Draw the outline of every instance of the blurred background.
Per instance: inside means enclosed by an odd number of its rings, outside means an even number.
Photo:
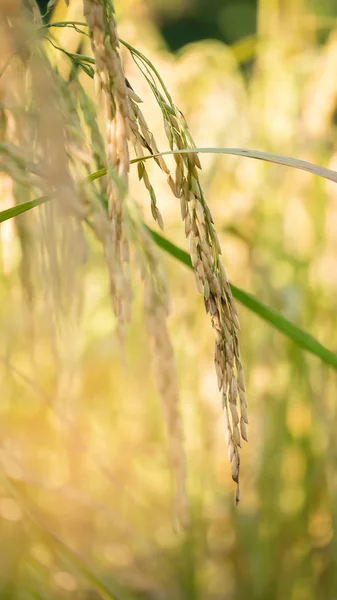
[[[16,241],[19,220],[1,225],[0,322],[1,337],[0,468],[0,598],[100,598],[171,600],[284,600],[337,599],[337,379],[334,371],[304,352],[243,307],[239,306],[242,357],[246,375],[250,415],[249,440],[242,452],[241,504],[235,509],[224,435],[223,419],[213,363],[213,337],[201,298],[195,290],[193,273],[167,255],[160,254],[170,289],[172,307],[169,325],[176,356],[188,470],[187,488],[191,506],[191,526],[184,532],[175,533],[165,424],[152,373],[142,313],[140,283],[135,281],[134,313],[123,353],[118,342],[101,250],[88,237],[88,251],[81,275],[81,298],[78,315],[68,323],[58,348],[53,347],[42,319],[43,302],[32,309],[20,282],[27,266]],[[123,0],[115,1],[120,36],[146,54],[158,68],[177,105],[184,113],[197,146],[245,147],[283,154],[337,169],[337,4],[332,0]],[[332,350],[337,350],[336,296],[337,290],[337,186],[306,173],[242,158],[205,154],[201,179],[219,233],[224,261],[231,282],[251,293],[317,338]],[[127,76],[143,101],[142,109],[161,149],[167,149],[161,118],[145,82],[124,48],[122,52]],[[170,195],[162,177],[153,168],[159,206],[165,220],[165,236],[186,249],[178,202]],[[57,2],[50,20],[83,20],[82,2],[71,0],[68,9],[63,1]],[[143,207],[146,222],[152,226],[149,201],[133,173],[130,188]],[[72,30],[56,31],[60,46],[78,52],[79,36]],[[68,63],[61,57],[56,58],[61,73],[67,78]],[[42,12],[48,3],[40,1]]]

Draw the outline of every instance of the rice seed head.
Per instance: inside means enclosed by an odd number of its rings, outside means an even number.
[[[119,53],[118,39],[111,0],[83,0],[84,13],[88,26],[92,50],[95,58],[98,87],[104,94],[106,118],[106,157],[108,168],[108,175],[107,192],[111,225],[112,252],[111,257],[115,264],[111,270],[111,292],[117,296],[113,301],[117,318],[121,324],[130,313],[129,299],[131,294],[125,293],[125,304],[123,308],[123,297],[121,289],[130,290],[128,271],[124,264],[128,257],[129,253],[126,248],[129,243],[129,236],[126,224],[126,209],[124,200],[127,187],[130,162],[128,145],[131,131],[129,97]],[[120,280],[124,280],[124,284],[120,284]]]
[[[221,248],[211,212],[208,206],[201,187],[196,167],[201,167],[198,155],[193,150],[194,145],[185,119],[178,109],[172,107],[176,115],[162,106],[165,130],[168,136],[171,147],[179,149],[189,148],[193,151],[189,154],[175,154],[175,188],[171,186],[176,195],[180,196],[181,214],[184,223],[186,236],[189,240],[189,248],[192,264],[196,274],[196,283],[198,291],[204,295],[206,312],[210,314],[211,322],[215,337],[215,367],[219,390],[223,393],[223,402],[226,419],[226,434],[228,453],[232,468],[232,476],[237,485],[237,497],[239,493],[239,473],[241,438],[247,439],[247,428],[248,418],[243,369],[239,355],[238,332],[240,328],[237,309],[232,294],[225,269],[220,260]],[[237,404],[238,395],[241,401]]]

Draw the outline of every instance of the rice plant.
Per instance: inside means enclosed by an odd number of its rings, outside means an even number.
[[[229,282],[219,246],[223,227],[208,200],[224,174],[219,162],[208,168],[209,179],[200,173],[203,155],[230,156],[232,172],[227,172],[228,205],[235,203],[235,184],[249,203],[249,194],[256,194],[270,169],[276,189],[265,210],[272,230],[239,233],[228,226],[228,235],[240,239],[253,252],[255,238],[259,248],[279,234],[278,205],[294,195],[299,220],[306,219],[299,197],[313,173],[333,186],[337,181],[335,169],[319,166],[310,154],[306,160],[284,156],[289,105],[284,109],[283,141],[280,147],[263,143],[263,128],[257,125],[264,151],[196,145],[186,119],[174,100],[160,68],[132,43],[121,36],[111,0],[48,3],[53,17],[45,24],[35,0],[26,5],[6,2],[1,9],[1,182],[5,204],[0,214],[4,279],[3,340],[2,364],[6,384],[2,443],[3,489],[0,512],[7,521],[22,524],[20,550],[9,561],[2,593],[58,596],[61,592],[88,597],[92,590],[107,597],[235,597],[270,597],[277,560],[275,539],[282,529],[274,498],[287,516],[304,504],[304,493],[287,472],[306,470],[302,461],[318,465],[315,452],[322,456],[319,427],[309,443],[312,409],[295,398],[289,406],[279,401],[255,422],[250,451],[240,447],[247,439],[248,418],[244,364],[239,345],[239,330],[253,372],[252,356],[259,351],[248,312],[240,329],[236,300],[290,339],[289,358],[297,388],[311,393],[310,369],[299,347],[321,359],[326,397],[330,398],[335,387],[336,354],[294,323],[294,315],[280,315],[277,297],[274,307]],[[159,247],[191,269],[214,335],[214,372],[208,382],[213,396],[212,409],[205,405],[201,437],[207,447],[198,459],[195,455],[197,425],[195,409],[182,416],[178,391],[188,375],[195,395],[200,393],[193,359],[179,373],[167,315],[176,318],[187,348],[197,345],[198,334],[192,318],[190,331],[169,307],[180,292],[168,284]],[[220,516],[226,549],[217,551],[216,515],[229,487],[221,474],[226,453],[235,485],[235,503],[240,499],[240,473],[244,474],[243,515],[226,500],[226,517]],[[164,228],[171,215],[162,214],[161,199],[167,187],[170,208],[180,212],[188,253],[152,227]],[[329,534],[335,515],[327,506],[319,510],[308,490],[305,522],[297,522],[302,543],[320,518]],[[159,453],[162,421],[155,405],[145,399],[155,394],[147,374],[147,351],[138,366],[134,354],[142,354],[142,348],[149,348],[166,430],[167,459]],[[259,96],[267,72],[268,48],[259,53],[251,89],[252,111],[264,105]],[[277,588],[277,594],[312,595],[308,577],[293,575]],[[237,156],[270,163],[247,179],[259,184],[247,190],[241,168],[235,175]],[[300,119],[309,139],[318,135],[310,115],[313,93],[309,87]],[[292,398],[295,390],[281,371],[286,358],[275,350],[276,380]],[[224,419],[221,436],[207,431],[221,405]],[[285,430],[293,439],[276,468],[275,458]],[[211,338],[205,317],[197,316],[201,343]],[[263,380],[271,374],[261,366],[254,393],[264,397]],[[317,473],[317,480],[308,480],[308,489],[321,490],[328,482]],[[245,557],[248,539],[258,539],[257,556]],[[260,348],[267,365],[276,343],[272,340]],[[300,256],[295,255],[282,258],[289,268],[300,269]],[[183,315],[198,298],[186,289],[187,305],[179,307]],[[149,228],[145,195],[139,203],[143,185],[155,225]],[[334,576],[328,570],[327,594],[335,591]],[[264,516],[259,529],[254,521],[258,503]],[[173,528],[166,497],[173,495]],[[255,289],[269,287],[268,278],[262,277]],[[64,32],[71,33],[71,45],[62,42]],[[71,11],[83,13],[83,19],[68,17]],[[272,486],[273,503],[268,502],[268,485]],[[135,499],[140,508],[129,518]],[[140,371],[133,381],[131,364]],[[265,566],[265,580],[260,573],[259,561]],[[168,465],[172,473],[172,493],[169,486]],[[155,527],[147,531],[154,511]],[[213,449],[215,458],[209,460],[208,447]],[[109,297],[112,310],[102,306]],[[261,438],[265,439],[265,452],[260,451]],[[141,491],[147,488],[146,508]],[[242,82],[236,82],[239,101]],[[223,577],[232,583],[225,590]],[[223,49],[213,48],[213,58]],[[289,487],[281,487],[282,476]]]

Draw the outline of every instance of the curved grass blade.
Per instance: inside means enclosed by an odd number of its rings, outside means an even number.
[[[316,339],[292,323],[275,310],[271,309],[262,303],[250,294],[231,284],[230,284],[234,298],[242,304],[289,338],[304,350],[318,357],[324,362],[337,370],[337,355],[318,342]],[[192,265],[190,257],[186,252],[156,232],[147,227],[147,229],[157,245],[182,263],[192,269]]]
[[[262,151],[248,149],[234,148],[203,148],[194,147],[184,149],[163,151],[162,152],[131,160],[130,163],[137,163],[141,161],[156,157],[174,154],[202,153],[209,154],[221,154],[246,157],[290,167],[308,172],[337,183],[337,172],[332,170],[315,164],[308,161],[293,158],[285,156]]]
[[[315,164],[308,161],[262,151],[248,149],[234,148],[203,148],[194,147],[176,150],[169,150],[158,153],[133,159],[129,162],[133,164],[156,157],[175,154],[201,153],[210,154],[220,154],[245,157],[289,167],[305,171],[337,183],[337,172],[332,170]],[[98,178],[104,176],[107,172],[106,168],[103,168],[89,175],[89,180],[93,181]]]
[[[42,197],[29,201],[23,202],[23,203],[2,211],[0,213],[0,223],[5,221],[16,216],[18,216],[23,213],[52,199],[50,196],[42,196]]]

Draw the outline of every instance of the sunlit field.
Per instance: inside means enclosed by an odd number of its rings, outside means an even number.
[[[134,225],[129,272],[133,293],[131,321],[121,328],[116,315],[102,232],[86,224],[85,208],[103,192],[99,181],[85,183],[87,175],[105,166],[98,125],[105,140],[104,106],[91,77],[58,48],[92,58],[89,37],[71,27],[45,29],[37,42],[39,23],[33,13],[7,0],[0,9],[0,19],[9,20],[25,32],[12,39],[2,35],[0,67],[0,211],[58,190],[59,198],[0,224],[0,598],[160,600],[334,600],[337,596],[337,367],[306,351],[238,300],[241,358],[244,369],[249,410],[248,442],[241,442],[240,503],[235,507],[235,485],[228,460],[223,407],[214,368],[214,334],[192,270],[153,244],[153,263],[169,293],[170,315],[164,332],[161,312],[147,320],[142,256],[141,221],[188,253],[179,197],[174,197],[164,174],[152,158],[145,163],[165,227],[163,234],[136,164],[131,164],[127,197]],[[171,54],[161,36],[149,2],[142,0],[115,1],[118,36],[150,59],[186,120],[197,148],[247,148],[297,158],[337,171],[337,21],[312,14],[305,2],[258,2],[257,34],[228,46],[214,39],[194,42]],[[199,178],[219,236],[223,260],[230,282],[308,333],[334,353],[337,348],[337,184],[301,170],[239,156],[200,152]],[[120,46],[123,67],[160,151],[170,150],[157,101],[126,46]],[[82,1],[57,1],[48,21],[84,21]],[[39,163],[27,168],[36,130],[44,138]],[[55,80],[39,68],[37,47],[41,45],[55,71]],[[184,438],[184,450],[171,437],[173,419]],[[180,417],[164,404],[179,392]],[[27,115],[30,88],[37,89],[33,112]],[[37,183],[38,168],[49,170],[43,184]],[[177,167],[173,155],[164,156],[171,173]],[[186,496],[180,490],[186,462]],[[64,136],[71,151],[60,155]],[[97,126],[94,115],[95,103],[99,106]],[[30,40],[20,45],[20,35]]]

